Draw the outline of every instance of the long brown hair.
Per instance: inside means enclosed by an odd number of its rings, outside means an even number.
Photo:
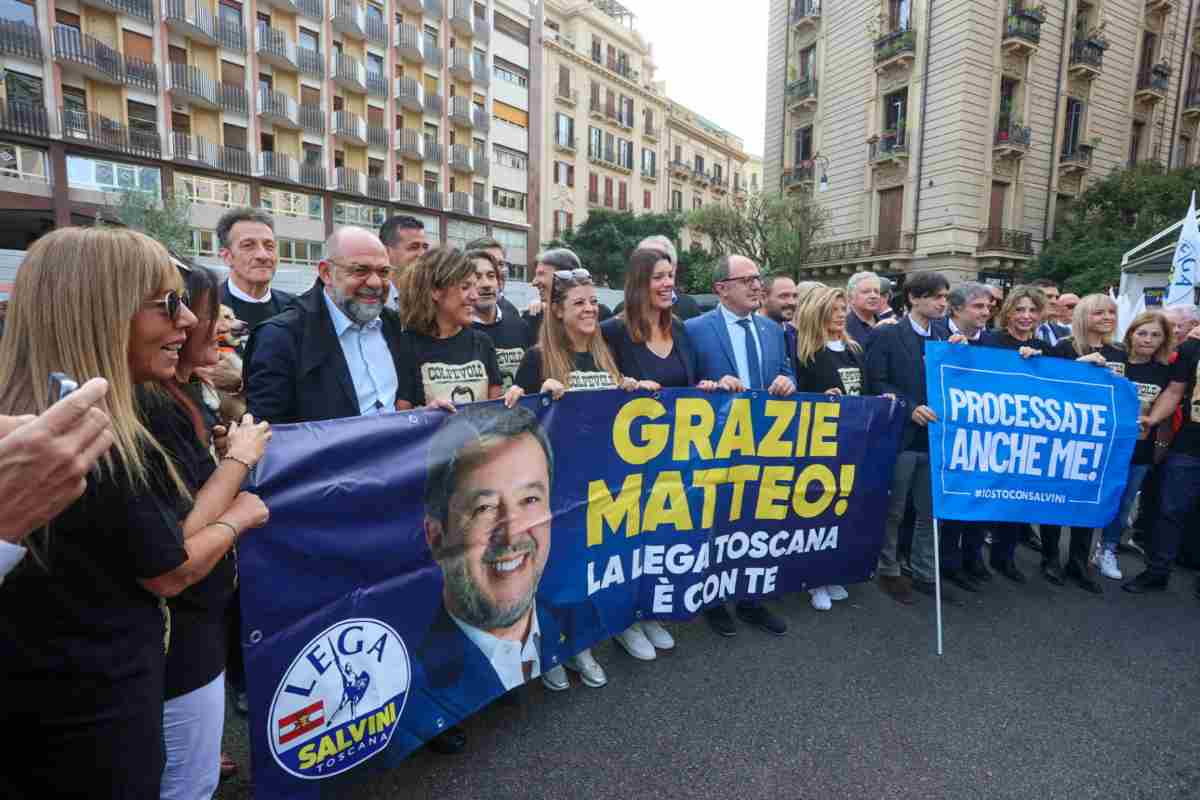
[[[630,339],[635,343],[644,343],[652,337],[655,328],[670,333],[673,316],[669,308],[655,312],[652,306],[650,287],[652,277],[657,264],[664,260],[670,263],[670,259],[657,250],[642,248],[634,251],[630,257],[627,267],[624,294],[625,305],[622,313]]]
[[[592,285],[591,277],[563,279],[554,274],[551,278],[550,306],[543,315],[538,344],[541,350],[543,363],[541,380],[554,379],[570,389],[570,373],[574,371],[573,348],[564,323],[554,312],[556,307],[561,311],[568,292],[573,288]],[[599,368],[609,373],[615,383],[620,383],[620,374],[598,327],[588,343],[588,350]]]
[[[404,327],[426,336],[437,337],[437,306],[433,298],[433,292],[467,280],[475,274],[474,262],[462,251],[453,247],[433,247],[401,274],[398,286],[401,320]]]
[[[1126,331],[1123,341],[1124,347],[1128,354],[1133,355],[1133,336],[1137,329],[1147,324],[1158,324],[1164,335],[1162,342],[1153,355],[1151,359],[1163,364],[1168,364],[1175,347],[1174,336],[1174,327],[1163,313],[1155,311],[1145,311],[1134,318],[1130,323]]]
[[[807,365],[825,347],[829,340],[827,331],[828,323],[832,316],[837,300],[842,300],[846,305],[847,313],[851,313],[846,291],[840,288],[820,286],[809,289],[798,304],[793,317],[793,323],[797,331],[797,352],[798,360],[801,365]],[[844,327],[841,339],[848,349],[856,353],[861,353],[861,346],[849,336]]]

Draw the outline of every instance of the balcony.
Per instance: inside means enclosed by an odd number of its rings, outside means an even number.
[[[121,14],[126,14],[140,18],[146,21],[153,22],[153,7],[150,0],[80,0],[84,4],[110,13]]]
[[[482,149],[476,148],[474,152],[475,170],[476,177],[480,179],[485,180],[490,177],[490,162]]]
[[[299,50],[295,42],[290,39],[284,31],[276,28],[269,27],[264,23],[260,23],[256,30],[256,50],[260,60],[279,68],[291,71],[299,71]]]
[[[424,146],[425,152],[425,162],[432,165],[440,165],[443,161],[443,146],[429,137],[425,137],[425,142]]]
[[[332,0],[330,18],[334,30],[342,34],[361,41],[366,39],[366,32],[365,9],[362,3],[352,0]]]
[[[606,111],[604,105],[598,96],[591,96],[589,103],[589,115],[594,118],[601,120],[607,119]]]
[[[875,255],[911,255],[914,250],[914,237],[912,233],[904,233],[898,230],[894,230],[878,234],[871,243],[871,253]]]
[[[397,0],[396,4],[400,10],[415,14],[425,14],[425,6],[422,0]]]
[[[693,167],[691,179],[699,186],[707,187],[711,182],[712,177],[710,173],[698,168]],[[610,157],[605,160],[615,160]]]
[[[1033,14],[1023,10],[1006,16],[1004,35],[1002,42],[1002,49],[1006,52],[1022,55],[1030,55],[1036,51],[1040,42],[1040,33],[1042,25],[1040,14]]]
[[[131,56],[126,56],[124,60],[125,64],[125,71],[126,85],[143,89],[150,92],[157,93],[158,89],[158,71],[156,65]]]
[[[366,121],[349,111],[341,110],[334,112],[332,133],[334,137],[346,143],[362,146],[368,145]]]
[[[1170,12],[1175,6],[1175,0],[1146,0],[1145,6],[1147,14],[1165,14]]]
[[[400,158],[416,161],[423,161],[425,157],[425,141],[423,132],[415,129],[401,129],[394,132],[394,148]]]
[[[258,172],[262,179],[290,183],[299,183],[300,164],[296,159],[289,155],[282,153],[268,151],[259,154],[258,165]]]
[[[604,66],[610,71],[627,80],[635,83],[639,81],[640,77],[639,72],[631,68],[628,62],[615,58],[609,58],[604,62]],[[601,63],[594,52],[592,60],[596,63]]]
[[[576,151],[576,142],[574,137],[560,134],[556,132],[554,139],[554,144],[557,149],[565,153],[574,154]]]
[[[469,215],[476,215],[475,198],[472,194],[464,192],[451,192],[449,210],[455,213]]]
[[[367,92],[370,96],[386,100],[388,96],[388,83],[386,78],[382,73],[378,73],[368,70],[366,76],[366,82]]]
[[[197,66],[173,63],[168,68],[168,89],[171,93],[174,102],[185,103],[204,108],[215,110],[221,108],[217,82]]]
[[[790,18],[791,25],[798,31],[817,26],[820,20],[821,12],[819,0],[796,0]]]
[[[1189,88],[1185,95],[1183,113],[1184,119],[1193,119],[1200,118],[1200,89],[1193,88]]]
[[[487,45],[490,41],[490,25],[485,17],[476,16],[474,20],[475,29],[474,34],[476,41],[482,45]]]
[[[346,167],[336,167],[333,171],[333,183],[330,189],[340,192],[365,196],[367,192],[366,175],[355,169]]]
[[[395,95],[401,106],[409,110],[419,113],[425,111],[425,101],[424,86],[416,79],[406,77],[395,79]]]
[[[6,101],[0,100],[0,131],[43,137],[49,136],[50,130],[48,115],[44,106],[12,101]]]
[[[783,170],[782,183],[784,190],[801,189],[811,189],[814,178],[814,166],[811,160],[801,162],[798,166]]]
[[[376,126],[368,124],[367,131],[367,137],[368,147],[373,149],[388,150],[390,140],[389,131],[386,127],[380,126]]]
[[[869,257],[876,251],[877,243],[875,239],[868,237],[822,243],[815,246],[810,253],[808,261],[817,263],[835,261],[848,261]]]
[[[327,179],[325,169],[321,163],[305,162],[300,165],[299,172],[300,183],[303,185],[316,188],[323,190],[327,189]]]
[[[1153,104],[1165,99],[1169,88],[1170,69],[1169,65],[1164,63],[1155,65],[1150,69],[1139,74],[1135,98],[1139,102]]]
[[[430,190],[427,186],[424,191],[424,205],[426,208],[440,211],[445,210],[445,203],[444,194],[440,191]]]
[[[647,141],[656,142],[661,138],[661,128],[655,126],[651,124],[645,124],[642,129],[643,136]]]
[[[458,80],[470,82],[473,78],[472,55],[470,51],[462,48],[454,48],[449,51],[449,70],[452,77]]]
[[[318,106],[304,105],[298,106],[298,120],[302,129],[307,133],[320,135],[324,135],[325,129],[326,114],[324,108]]]
[[[467,128],[472,128],[474,123],[471,98],[463,96],[455,96],[450,98],[449,117],[451,124]]]
[[[395,46],[401,59],[412,64],[424,64],[427,59],[427,52],[432,46],[432,40],[425,35],[423,31],[413,24],[399,23],[394,26],[394,36]]]
[[[300,131],[303,127],[300,122],[298,103],[295,99],[280,91],[272,91],[265,88],[260,88],[258,96],[258,114],[261,121],[280,128]]]
[[[473,73],[472,78],[473,82],[483,87],[490,86],[490,71],[485,60],[480,60],[476,59],[473,65]]]
[[[720,176],[714,175],[712,178],[710,188],[716,194],[724,195],[728,193],[730,186],[728,179]]]
[[[258,0],[258,5],[273,7],[290,14],[302,13],[297,0]],[[318,18],[321,16],[318,13]]]
[[[1034,254],[1032,234],[1021,230],[1015,230],[996,228],[988,228],[980,231],[977,255],[987,252],[993,252],[1030,257]]]
[[[1030,127],[1023,127],[1019,120],[1002,113],[998,117],[993,149],[993,153],[1002,157],[1020,157],[1027,151],[1031,143],[1032,131]]]
[[[1069,72],[1076,77],[1090,79],[1101,74],[1103,67],[1103,58],[1106,45],[1091,39],[1077,39],[1073,42],[1069,62]]]
[[[419,207],[424,205],[424,190],[421,184],[411,181],[397,181],[393,195],[392,200],[396,202]]]
[[[341,87],[357,93],[366,93],[366,71],[364,65],[356,59],[343,53],[334,53],[334,71],[333,80]]]
[[[474,174],[476,165],[475,159],[476,155],[475,150],[469,145],[455,144],[450,146],[449,163],[450,168],[454,171],[467,174]]]
[[[212,11],[207,7],[192,0],[163,0],[162,7],[163,20],[169,30],[197,42],[210,46],[217,46],[219,42],[216,31],[216,23]]]
[[[473,126],[475,130],[481,133],[487,133],[490,129],[490,118],[486,110],[475,106],[472,113],[473,121]]]
[[[911,65],[915,59],[916,43],[916,37],[914,29],[892,31],[874,42],[874,58],[876,71],[881,73],[893,67],[901,67]]]
[[[376,176],[368,176],[366,180],[366,194],[371,198],[386,202],[390,200],[391,188],[389,180],[385,178]]]
[[[551,44],[568,51],[574,52],[576,48],[575,40],[572,36],[548,29],[544,33],[543,42],[546,44]]]
[[[43,52],[39,29],[35,26],[20,22],[0,18],[0,54],[20,58],[39,63],[43,61]]]
[[[870,143],[869,161],[873,163],[883,163],[895,161],[907,161],[910,155],[909,149],[911,140],[914,132],[903,127],[896,130],[885,130],[878,139]]]
[[[221,171],[249,176],[252,172],[252,156],[247,150],[223,146],[206,140],[202,137],[196,137],[174,131],[171,135],[171,149],[170,158],[174,161]]]
[[[640,173],[642,180],[647,182],[656,183],[658,178],[658,171],[654,168],[643,167]]]
[[[78,29],[59,24],[55,26],[54,33],[55,60],[61,64],[63,69],[79,73],[98,81],[110,84],[123,85],[125,81],[124,57],[115,49],[90,36],[82,34]]]
[[[1091,167],[1093,152],[1092,147],[1087,145],[1077,145],[1073,148],[1069,148],[1064,152],[1060,154],[1059,163],[1059,170],[1061,174],[1070,174],[1076,172],[1085,172]]]
[[[324,69],[324,58],[321,51],[303,47],[297,48],[297,62],[299,71],[303,74],[318,78],[323,79],[325,74]]]
[[[365,27],[366,37],[368,41],[382,46],[387,48],[387,25],[382,16],[367,15],[365,19],[366,22]]]
[[[160,135],[157,131],[133,130],[115,120],[110,119],[94,112],[65,109],[60,109],[63,136],[64,140],[81,141],[94,146],[133,155],[156,159],[160,157],[162,148]],[[9,104],[10,110],[13,104]]]
[[[216,21],[216,35],[221,47],[230,50],[241,53],[246,53],[246,32],[240,20],[229,20],[218,17]]]
[[[570,107],[576,106],[578,99],[578,90],[572,88],[568,85],[561,84],[557,84],[555,96],[558,101]]]
[[[452,0],[450,11],[450,26],[458,35],[468,37],[473,36],[475,29],[473,6],[472,0]]]
[[[432,93],[426,93],[425,98],[425,111],[426,115],[440,116],[443,110],[443,99],[440,94]]]
[[[296,0],[296,5],[301,15],[316,21],[320,21],[324,19],[324,5],[323,0]]]
[[[817,85],[817,79],[813,75],[808,75],[790,83],[786,89],[787,104],[789,109],[799,111],[815,110],[818,100]]]
[[[672,176],[684,179],[690,179],[692,175],[693,169],[691,165],[683,161],[673,160],[669,166]]]

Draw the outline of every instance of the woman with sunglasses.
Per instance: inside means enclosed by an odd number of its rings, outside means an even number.
[[[640,384],[632,378],[622,378],[599,330],[599,301],[591,277],[586,269],[557,270],[550,278],[549,301],[539,333],[539,342],[526,353],[518,370],[510,394],[529,394],[548,393],[555,401],[569,391],[611,389],[620,386],[627,389],[637,388]],[[596,689],[607,684],[607,676],[588,648],[566,661],[566,666],[579,674],[585,685]],[[570,683],[562,664],[542,674],[543,685],[554,691],[570,689]]]
[[[207,575],[167,602],[171,615],[171,645],[167,655],[164,724],[166,759],[162,790],[162,798],[210,798],[216,789],[222,771],[231,772],[237,766],[220,752],[225,708],[225,662],[229,644],[227,618],[237,580],[236,555],[232,547],[222,555]],[[216,461],[211,433],[219,421],[217,412],[219,401],[214,388],[199,377],[200,371],[220,363],[219,339],[230,325],[219,318],[220,286],[214,273],[200,266],[187,267],[184,276],[190,304],[199,321],[187,334],[173,378],[153,384],[144,394],[144,418],[148,429],[172,457],[189,492],[228,509],[236,502],[245,472],[259,461],[272,434],[267,423],[231,424],[224,453],[227,462]],[[229,464],[218,473],[219,463]]]
[[[110,383],[106,404],[114,445],[89,477],[85,494],[31,541],[31,553],[0,587],[0,684],[4,685],[6,724],[16,732],[4,756],[16,767],[5,774],[13,796],[158,800],[164,764],[163,721],[164,680],[170,628],[165,601],[206,576],[243,530],[266,522],[266,508],[254,495],[242,494],[230,505],[203,491],[192,497],[182,473],[144,424],[135,387],[173,379],[188,332],[197,321],[182,299],[183,282],[161,244],[128,229],[61,228],[42,237],[29,249],[15,280],[5,337],[0,342],[0,414],[38,414],[50,405],[48,373],[61,371],[79,382],[101,376]],[[247,468],[229,459],[218,470],[240,485]]]

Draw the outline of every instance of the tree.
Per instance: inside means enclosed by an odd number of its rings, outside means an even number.
[[[567,232],[560,238],[549,242],[548,247],[568,247],[579,256],[583,264],[595,277],[604,279],[610,287],[619,288],[623,286],[625,268],[629,257],[642,239],[654,235],[665,235],[679,248],[680,232],[684,224],[683,216],[676,214],[640,214],[596,209],[589,212],[587,219],[580,225]],[[684,254],[680,252],[680,270],[685,273],[687,265]]]
[[[1191,191],[1200,187],[1200,168],[1194,167],[1168,170],[1158,163],[1150,162],[1114,172],[1095,182],[1074,202],[1056,228],[1054,239],[1045,243],[1037,260],[1028,270],[1028,278],[1047,277],[1056,280],[1062,291],[1081,295],[1102,291],[1119,282],[1121,259],[1126,252],[1186,215]]]
[[[111,215],[125,226],[143,233],[157,240],[174,253],[183,253],[191,249],[192,243],[190,218],[191,200],[180,194],[170,193],[160,202],[156,194],[141,191],[126,190],[117,194],[111,203]]]
[[[751,258],[767,273],[789,275],[797,279],[799,269],[826,228],[829,214],[803,195],[779,195],[758,193],[750,195],[743,204],[712,204],[690,212],[687,217],[687,226],[693,233],[709,237],[714,255],[737,254]]]

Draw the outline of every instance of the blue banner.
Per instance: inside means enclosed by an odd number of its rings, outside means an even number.
[[[251,485],[271,509],[270,523],[240,542],[241,594],[256,796],[297,798],[337,785],[358,766],[391,764],[515,686],[643,618],[684,620],[717,603],[866,580],[874,569],[883,533],[885,501],[906,410],[884,399],[803,395],[787,399],[672,389],[655,395],[612,390],[571,393],[553,404],[544,396],[527,398],[510,411],[497,401],[461,407],[458,413],[416,412],[279,427]]]
[[[1108,524],[1117,513],[1138,431],[1139,404],[1133,384],[1100,366],[1044,356],[1025,359],[1010,350],[930,342],[925,351],[929,404],[940,421],[930,426],[930,462],[935,516],[942,519],[1022,522],[1098,527]]]

